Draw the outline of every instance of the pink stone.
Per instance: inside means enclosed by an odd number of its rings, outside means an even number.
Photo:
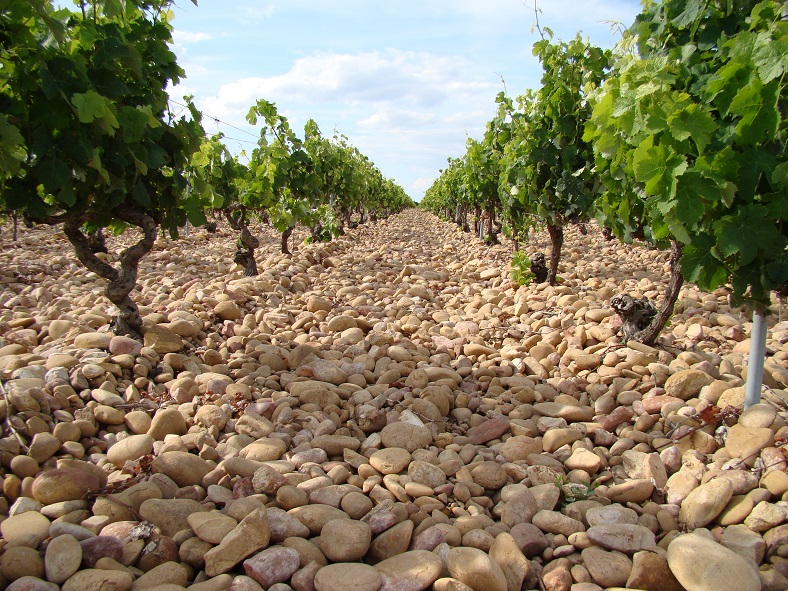
[[[316,562],[312,561],[292,575],[291,586],[295,591],[316,591],[314,583],[315,576],[321,567]]]
[[[597,419],[597,422],[602,429],[610,432],[614,431],[616,427],[622,423],[629,421],[634,415],[633,411],[626,407],[618,407],[610,414]]]
[[[467,434],[472,444],[479,445],[498,438],[509,431],[509,421],[501,418],[490,419],[470,429]]]
[[[387,511],[381,511],[370,515],[368,522],[373,535],[377,535],[382,532],[392,527],[398,523],[398,519],[394,513]]]
[[[570,591],[573,581],[571,574],[563,568],[556,568],[541,577],[546,591]]]
[[[416,536],[413,541],[411,550],[423,550],[432,551],[439,545],[445,541],[445,537],[444,532],[435,526],[431,526]]]
[[[532,558],[541,554],[546,548],[550,546],[550,543],[542,531],[537,526],[530,523],[518,523],[511,528],[510,532],[518,546],[526,557]]]
[[[274,584],[287,581],[299,568],[299,557],[297,551],[291,548],[279,547],[271,547],[259,553],[244,561],[243,565],[246,575],[258,582],[262,587],[267,588]]]
[[[136,357],[140,354],[143,344],[127,336],[115,336],[110,340],[109,351],[114,355],[128,354]]]
[[[240,478],[234,484],[232,493],[233,499],[245,498],[254,494],[254,488],[252,483],[252,479],[248,477]]]
[[[677,397],[666,395],[661,396],[655,396],[644,398],[642,401],[644,411],[649,414],[654,414],[659,413],[664,405],[676,401],[684,402]]]
[[[48,582],[33,576],[23,576],[9,584],[9,586],[5,589],[8,591],[57,591],[61,588],[54,583]]]
[[[98,560],[105,557],[118,561],[122,558],[124,544],[121,540],[115,537],[103,536],[98,536],[80,541],[82,548],[83,556],[82,563],[87,568],[94,568]]]

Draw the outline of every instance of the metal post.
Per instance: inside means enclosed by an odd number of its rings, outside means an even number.
[[[757,307],[753,312],[753,323],[751,337],[744,405],[745,410],[751,406],[760,402],[763,377],[766,346],[767,327],[764,315]]]
[[[188,202],[190,198],[191,190],[190,176],[188,171],[186,175],[187,180],[186,193],[186,201]],[[185,236],[188,237],[190,236],[190,223],[187,218],[185,229]]]

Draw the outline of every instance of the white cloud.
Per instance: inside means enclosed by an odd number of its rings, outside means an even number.
[[[252,2],[241,5],[239,12],[245,22],[251,22],[255,23],[272,18],[276,11],[274,4],[270,3],[261,6],[256,2]]]
[[[427,189],[434,183],[435,177],[431,178],[419,178],[411,183],[410,187],[414,192],[421,193]]]
[[[371,131],[402,130],[412,126],[416,128],[439,125],[467,126],[467,111],[486,112],[501,84],[475,79],[468,74],[467,59],[454,56],[442,56],[424,52],[386,50],[354,54],[318,53],[297,59],[287,73],[275,76],[243,78],[221,86],[216,94],[201,101],[202,107],[214,116],[231,121],[241,121],[250,106],[260,98],[276,102],[281,108],[286,106],[308,114],[330,110],[337,119],[328,124],[337,124],[339,120],[346,122],[340,129],[343,133],[351,132],[344,125],[357,125],[360,130]]]
[[[287,73],[278,76],[245,78],[221,87],[217,95],[207,100],[206,105],[226,113],[241,105],[249,105],[260,96],[286,103],[322,104],[335,101],[350,105],[366,103],[398,103],[420,108],[431,108],[453,98],[460,98],[476,94],[480,91],[490,92],[494,85],[479,81],[463,81],[464,58],[408,51],[388,50],[354,54],[319,53],[297,59]]]
[[[357,121],[358,128],[376,130],[415,127],[428,125],[435,121],[435,114],[427,112],[421,112],[392,109],[393,110],[381,110],[364,119]]]
[[[211,34],[203,32],[193,32],[178,30],[177,29],[173,31],[173,39],[175,43],[180,45],[210,40],[214,38]]]

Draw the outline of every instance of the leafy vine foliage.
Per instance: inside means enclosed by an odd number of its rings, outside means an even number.
[[[648,3],[626,36],[638,52],[620,57],[613,74],[596,95],[594,110],[585,138],[594,144],[598,174],[605,187],[598,201],[601,221],[626,241],[642,226],[654,242],[676,241],[682,248],[681,266],[684,277],[707,291],[729,282],[737,299],[768,305],[770,290],[784,289],[788,281],[788,227],[784,224],[788,205],[788,182],[786,72],[788,68],[788,3],[772,1],[724,0],[666,0]]]
[[[52,224],[61,223],[82,264],[109,281],[105,293],[118,308],[117,330],[138,335],[142,325],[136,305],[128,295],[135,286],[139,261],[152,247],[159,224],[174,234],[187,220],[185,167],[191,155],[199,146],[203,133],[198,112],[190,106],[188,114],[177,118],[168,108],[167,84],[175,83],[184,75],[168,45],[171,41],[169,1],[106,1],[82,2],[79,11],[56,10],[48,0],[10,0],[4,3],[0,17],[0,196],[3,209],[21,212],[31,221]],[[120,253],[118,268],[92,253],[86,231],[107,227],[118,229],[136,225],[143,234],[137,243]],[[198,215],[192,220],[198,223],[205,219]]]
[[[771,292],[788,293],[788,181],[786,72],[788,68],[788,2],[772,0],[643,0],[643,10],[613,53],[591,46],[578,37],[568,43],[554,42],[550,30],[533,48],[545,71],[539,89],[529,90],[515,100],[501,92],[496,99],[498,108],[481,141],[469,140],[465,157],[453,159],[426,193],[421,205],[467,229],[466,215],[484,186],[484,195],[496,193],[489,185],[490,172],[479,167],[480,154],[499,154],[485,161],[498,170],[497,202],[485,206],[499,211],[516,251],[532,226],[546,227],[553,243],[548,280],[555,283],[565,224],[597,217],[605,232],[625,242],[641,239],[670,250],[671,276],[661,310],[633,316],[624,338],[653,343],[670,317],[684,279],[708,291],[728,285],[735,303],[768,306]]]
[[[298,139],[274,104],[261,99],[250,109],[249,123],[263,122],[260,140],[246,165],[224,147],[221,134],[207,138],[201,125],[201,115],[187,97],[185,109],[174,115],[166,89],[185,76],[172,51],[171,0],[79,0],[75,11],[54,7],[52,0],[7,0],[0,5],[0,212],[36,223],[60,224],[84,266],[108,281],[105,294],[119,309],[114,331],[141,337],[142,321],[130,294],[136,284],[139,261],[153,246],[159,227],[176,237],[180,226],[206,224],[206,211],[222,215],[239,234],[234,261],[243,266],[246,275],[256,275],[255,249],[260,245],[249,226],[254,218],[269,220],[282,234],[282,251],[287,251],[288,238],[299,223],[312,228],[312,239],[330,239],[355,212],[385,215],[412,205],[411,199],[344,139],[324,140],[315,121],[308,121],[304,140]],[[109,256],[98,256],[94,241],[105,227],[119,233],[132,226],[141,230],[140,240],[120,253],[114,267]]]
[[[553,43],[548,29],[548,37],[534,44],[533,53],[540,59],[543,69],[540,90],[524,94],[520,99],[520,116],[512,115],[511,138],[504,150],[504,175],[509,184],[516,188],[513,192],[515,198],[524,209],[547,226],[552,245],[548,282],[555,285],[563,237],[563,227],[569,222],[587,221],[592,211],[597,179],[593,172],[593,151],[590,143],[583,139],[584,127],[591,111],[586,95],[600,85],[611,62],[612,54],[585,42],[578,36],[569,43]]]

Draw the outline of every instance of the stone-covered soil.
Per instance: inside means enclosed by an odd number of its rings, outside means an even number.
[[[144,344],[110,332],[113,311],[100,282],[78,264],[62,233],[22,227],[16,244],[6,224],[0,237],[0,477],[0,588],[16,591],[260,590],[281,591],[479,591],[639,589],[650,591],[784,591],[788,586],[788,327],[775,300],[770,317],[762,403],[742,412],[751,325],[745,313],[730,306],[727,294],[684,286],[673,319],[657,347],[621,343],[609,299],[620,292],[659,300],[669,278],[666,253],[604,240],[595,225],[585,235],[569,228],[558,287],[510,283],[511,243],[491,247],[422,211],[410,210],[323,245],[296,245],[293,256],[278,255],[279,237],[263,229],[258,278],[244,278],[232,259],[235,236],[225,228],[212,235],[199,228],[176,241],[161,238],[141,266],[135,297],[146,324]],[[529,254],[550,249],[545,235],[536,234],[524,248]],[[108,238],[112,262],[134,236]]]

